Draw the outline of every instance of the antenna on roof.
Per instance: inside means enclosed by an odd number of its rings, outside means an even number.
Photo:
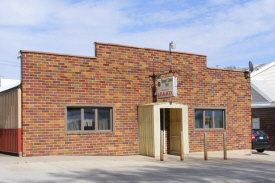
[[[253,72],[253,65],[251,61],[249,61],[249,71],[252,72]]]
[[[249,61],[249,71],[245,71],[244,76],[245,74],[245,79],[249,78],[248,77],[248,74],[252,72],[253,72],[253,65],[251,61]]]

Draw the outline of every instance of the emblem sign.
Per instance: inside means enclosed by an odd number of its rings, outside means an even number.
[[[163,78],[159,79],[157,79],[157,97],[160,98],[177,97],[177,78],[176,76],[172,76],[172,77]]]

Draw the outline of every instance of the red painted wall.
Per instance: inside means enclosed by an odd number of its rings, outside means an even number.
[[[13,153],[17,153],[22,152],[22,148],[21,136],[22,138],[21,128],[17,129],[0,129],[0,151]]]

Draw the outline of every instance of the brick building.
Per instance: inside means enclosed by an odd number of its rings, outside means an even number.
[[[245,79],[243,71],[207,68],[205,55],[176,52],[172,52],[172,70],[177,72],[170,72],[169,51],[102,43],[96,42],[95,47],[95,57],[90,57],[21,50],[22,73],[21,92],[22,132],[22,151],[17,151],[24,156],[71,155],[130,155],[143,154],[153,156],[158,156],[159,134],[161,127],[165,132],[165,153],[177,154],[180,141],[179,135],[180,131],[184,132],[185,153],[203,151],[203,138],[205,131],[207,134],[209,151],[221,151],[223,147],[223,132],[227,133],[227,151],[234,153],[251,153],[251,122],[250,79]],[[177,97],[157,98],[153,90],[154,84],[152,78],[153,73],[158,74],[167,73],[157,78],[177,78],[176,86],[177,90]],[[1,120],[1,123],[7,123],[7,120]],[[154,148],[150,155],[150,148]]]

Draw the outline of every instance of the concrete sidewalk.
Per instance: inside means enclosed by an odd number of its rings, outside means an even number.
[[[208,160],[204,161],[202,154],[191,154],[185,157],[185,161],[180,161],[180,156],[165,155],[163,162],[156,158],[138,155],[136,156],[57,156],[35,157],[25,157],[21,158],[0,154],[0,182],[80,182],[160,182],[177,182],[181,181],[188,182],[232,182],[232,180],[236,182],[248,182],[261,181],[271,182],[275,181],[275,152],[267,151],[264,153],[258,153],[254,150],[251,155],[238,156],[236,155],[229,155],[227,160],[223,160],[223,155],[208,155]]]
[[[84,169],[91,168],[110,168],[114,167],[151,166],[180,166],[184,164],[191,165],[218,164],[236,163],[247,162],[252,161],[275,162],[275,151],[266,151],[263,153],[259,153],[253,150],[251,155],[228,155],[227,160],[223,160],[223,155],[214,155],[208,154],[208,160],[205,162],[203,154],[193,154],[185,155],[184,161],[180,161],[180,157],[172,155],[164,155],[164,161],[160,161],[159,158],[155,158],[146,156],[139,155],[129,156],[52,156],[30,157],[19,157],[2,154],[0,152],[0,170],[17,171],[47,170],[60,169],[71,169],[80,168]]]

